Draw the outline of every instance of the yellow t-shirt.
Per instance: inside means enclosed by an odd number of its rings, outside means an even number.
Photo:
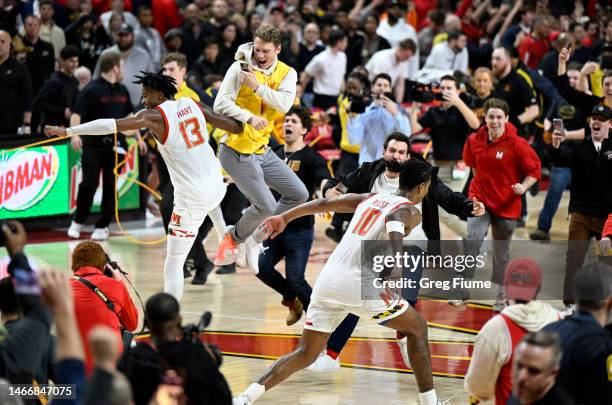
[[[201,101],[198,95],[195,91],[188,87],[185,81],[183,81],[183,82],[179,87],[177,92],[175,96],[175,100],[177,100],[181,98],[191,98],[197,101]]]

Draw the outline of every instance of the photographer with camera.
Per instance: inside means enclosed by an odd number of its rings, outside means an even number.
[[[23,319],[22,312],[19,300],[15,292],[11,277],[6,277],[0,280],[0,320],[2,325],[0,327],[0,341],[4,340],[11,334],[14,329],[20,325]],[[50,380],[55,380],[54,372],[56,367],[55,360],[55,340],[53,336],[50,336],[47,349],[42,358],[37,372],[34,377],[38,383],[45,384]]]
[[[460,97],[460,84],[453,76],[447,75],[441,78],[440,88],[443,100],[441,105],[429,108],[419,120],[420,103],[415,103],[410,113],[410,126],[415,134],[427,128],[432,141],[435,165],[439,167],[438,178],[454,191],[461,192],[468,177],[469,169],[465,166],[462,155],[465,142],[472,130],[478,129],[480,122],[477,116]],[[464,238],[467,234],[467,225],[456,216],[450,214],[440,208],[440,220],[460,236]]]
[[[337,119],[339,128],[341,132],[339,145],[341,150],[340,163],[337,171],[339,175],[347,174],[357,169],[359,165],[359,158],[360,144],[351,144],[349,140],[348,123],[351,114],[359,113],[363,113],[366,107],[371,101],[369,94],[370,86],[370,82],[366,76],[358,72],[353,71],[347,78],[345,87],[345,91],[338,99],[338,110]]]
[[[50,337],[50,329],[52,322],[52,315],[40,299],[40,290],[36,281],[36,277],[28,262],[27,258],[23,251],[27,241],[27,237],[24,227],[17,221],[1,222],[0,247],[5,245],[11,259],[8,268],[22,315],[21,319],[0,342],[0,377],[8,379],[12,383],[31,383],[32,379],[40,370],[42,359],[46,356]]]
[[[117,339],[117,346],[121,352],[124,345],[123,339],[138,327],[138,311],[130,296],[128,289],[121,280],[120,270],[117,265],[109,260],[103,249],[99,244],[87,241],[77,245],[72,254],[72,268],[74,275],[70,282],[74,297],[75,310],[82,341],[87,343],[87,337],[91,329],[98,325],[105,325],[115,332]],[[85,349],[87,374],[90,375],[93,367],[93,356],[87,345]]]
[[[393,99],[392,90],[392,79],[387,73],[381,73],[374,77],[371,88],[371,103],[365,108],[364,112],[355,116],[349,117],[347,128],[350,144],[360,144],[359,161],[360,165],[366,162],[371,162],[381,158],[383,154],[385,138],[396,131],[410,137],[411,130],[408,116],[399,104]]]
[[[214,346],[202,343],[199,336],[206,322],[210,321],[209,313],[204,314],[198,326],[191,325],[182,330],[179,302],[172,296],[165,293],[158,293],[149,298],[145,305],[146,323],[151,332],[150,342],[139,341],[136,346],[126,350],[119,360],[117,368],[128,377],[134,394],[135,405],[148,405],[153,397],[161,395],[166,391],[173,388],[183,393],[189,403],[210,405],[219,404],[228,405],[232,403],[232,397],[228,384],[219,370],[222,360],[219,350]]]

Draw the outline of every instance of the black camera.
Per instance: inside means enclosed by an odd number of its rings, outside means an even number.
[[[120,267],[117,262],[111,260],[107,253],[106,255],[105,253],[106,265],[104,271],[104,275],[108,277],[112,278],[113,276],[111,269],[119,271],[120,273],[124,275],[124,276],[128,274],[127,272],[123,271]]]
[[[183,327],[183,341],[193,343],[201,343],[205,344],[213,355],[214,359],[219,367],[221,366],[223,359],[221,351],[216,345],[207,343],[203,343],[200,339],[200,335],[204,332],[209,325],[212,320],[212,313],[209,311],[207,311],[202,314],[198,323],[196,324],[189,324]]]
[[[405,100],[409,102],[414,102],[429,103],[435,100],[438,101],[443,101],[443,97],[441,92],[439,89],[439,84],[435,83],[425,84],[410,80],[406,80],[405,95]]]
[[[350,100],[349,112],[359,114],[364,113],[366,108],[372,103],[373,99],[373,95],[369,94],[364,94],[362,92],[358,94],[349,94],[348,96],[349,102]]]
[[[0,220],[0,247],[4,247],[5,245],[5,236],[3,231],[2,230],[3,225],[7,225],[12,233],[14,233],[18,230],[16,228],[5,220]]]

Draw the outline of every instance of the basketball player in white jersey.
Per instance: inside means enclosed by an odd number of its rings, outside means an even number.
[[[234,133],[242,131],[242,124],[235,120],[215,113],[208,107],[190,98],[173,99],[176,92],[174,79],[161,73],[143,73],[135,83],[143,85],[142,102],[146,108],[138,112],[135,116],[122,119],[100,119],[69,128],[50,126],[45,127],[45,134],[52,136],[77,135],[105,135],[147,127],[158,142],[159,149],[166,163],[174,189],[174,206],[168,232],[167,253],[164,266],[165,292],[170,293],[180,300],[183,292],[183,266],[200,226],[207,214],[219,204],[224,197],[225,189],[220,164],[208,142],[207,121],[216,127]]]
[[[393,252],[402,252],[402,241],[421,221],[421,212],[414,206],[421,202],[426,195],[431,181],[431,166],[416,159],[411,159],[404,163],[400,174],[398,191],[394,193],[376,194],[347,194],[338,197],[314,200],[291,209],[283,214],[271,217],[264,222],[272,238],[281,233],[290,221],[303,216],[323,212],[355,213],[346,233],[329,258],[319,275],[313,290],[302,337],[297,348],[274,363],[261,378],[233,401],[233,405],[249,405],[265,392],[313,362],[324,347],[331,333],[348,313],[354,313],[400,332],[408,338],[408,352],[419,390],[421,405],[434,405],[439,403],[434,389],[427,335],[427,326],[425,321],[409,303],[403,299],[399,293],[390,293],[375,299],[362,300],[362,271],[360,263],[362,242],[368,240],[390,240]]]

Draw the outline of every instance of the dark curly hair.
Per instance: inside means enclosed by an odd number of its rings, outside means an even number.
[[[177,92],[176,83],[175,79],[167,75],[163,75],[163,70],[156,73],[141,71],[142,76],[135,76],[136,80],[132,82],[135,84],[142,84],[143,87],[148,88],[155,90],[161,91],[167,99],[174,99],[174,97]]]
[[[289,116],[294,114],[297,115],[301,122],[303,128],[304,128],[309,132],[312,128],[312,123],[311,114],[309,109],[300,105],[293,105],[289,110],[286,115]]]

